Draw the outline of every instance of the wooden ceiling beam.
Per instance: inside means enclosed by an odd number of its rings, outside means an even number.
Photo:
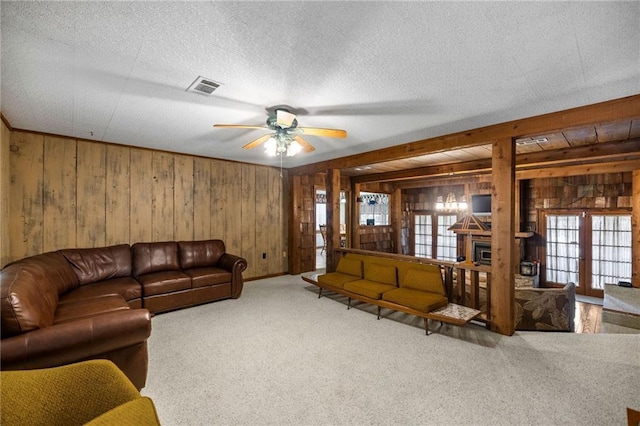
[[[579,161],[583,163],[617,159],[622,159],[631,154],[640,154],[640,139],[633,139],[628,141],[613,142],[544,151],[533,152],[517,155],[516,160],[516,169],[557,165]],[[379,173],[352,177],[352,181],[360,183],[387,181],[412,180],[430,177],[447,176],[490,173],[491,169],[491,159],[484,159],[437,166],[431,166],[392,172]]]
[[[640,94],[590,105],[542,115],[432,138],[425,139],[400,145],[289,169],[289,175],[313,174],[335,168],[342,169],[374,164],[391,160],[402,159],[455,149],[492,143],[496,140],[504,138],[516,138],[555,132],[592,124],[601,124],[618,120],[640,117]]]

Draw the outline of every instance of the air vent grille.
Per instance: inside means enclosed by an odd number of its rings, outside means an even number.
[[[520,139],[516,140],[516,145],[521,146],[535,144],[544,143],[548,142],[548,138],[544,137],[539,137],[541,138],[524,139]]]
[[[214,80],[200,76],[199,76],[195,80],[189,87],[187,91],[209,96],[217,89],[220,87],[221,83],[215,82]]]

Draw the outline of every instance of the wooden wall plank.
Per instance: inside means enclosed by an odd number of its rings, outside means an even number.
[[[194,185],[193,168],[194,164],[193,157],[182,155],[176,155],[174,159],[174,224],[174,238],[179,241],[182,240],[194,240],[193,222],[194,212],[194,200],[193,196],[194,190]]]
[[[164,152],[154,151],[152,163],[153,174],[152,187],[152,235],[153,241],[167,241],[174,240],[174,234],[173,230],[174,216],[174,155]]]
[[[77,141],[77,247],[101,247],[106,245],[106,145],[101,143],[95,143],[83,141]]]
[[[253,277],[257,276],[258,270],[258,257],[256,254],[256,170],[255,166],[247,164],[241,164],[241,190],[239,194],[241,202],[240,217],[241,215],[241,252],[243,257],[247,260],[248,266],[246,271],[247,277]]]
[[[193,223],[194,240],[205,240],[211,238],[211,217],[212,213],[211,206],[211,192],[215,189],[211,187],[211,160],[198,157],[194,157],[193,184],[193,214],[194,218]]]
[[[44,136],[44,156],[43,241],[43,251],[54,251],[60,249],[77,247],[76,232],[76,140],[67,138]]]
[[[242,207],[241,196],[242,189],[241,174],[241,164],[233,162],[224,162],[223,166],[224,170],[224,182],[223,187],[225,194],[224,198],[225,204],[217,208],[225,211],[226,215],[224,223],[224,240],[227,251],[233,254],[244,256],[245,254],[242,250],[242,235],[243,221],[241,207]],[[221,231],[214,228],[212,232],[221,233]],[[246,272],[245,277],[251,277]]]
[[[36,254],[41,253],[43,248],[43,229],[42,225],[43,213],[43,173],[44,139],[42,135],[23,132],[13,132],[11,136],[10,160],[11,164],[10,170],[11,192],[9,196],[9,202],[11,206],[10,217],[10,237],[11,259],[13,260]]]
[[[228,168],[228,164],[219,160],[211,160],[211,171],[210,198],[211,202],[210,211],[210,230],[211,238],[216,239],[221,239],[225,242],[226,250],[234,254],[238,254],[240,247],[235,245],[230,241],[228,236],[232,234],[226,221],[226,216],[227,210],[225,207],[235,196],[229,193],[228,188],[232,181],[239,180],[239,175],[227,177]],[[239,211],[229,211],[229,214],[239,215]],[[230,247],[238,248],[234,253]]]
[[[106,244],[110,245],[130,243],[130,197],[131,169],[130,164],[131,158],[131,148],[125,146],[113,145],[107,145],[106,174],[106,214],[105,218],[106,234]]]
[[[283,253],[285,250],[284,242],[286,237],[282,232],[274,232],[274,230],[282,229],[286,229],[286,224],[283,219],[284,215],[283,185],[286,180],[280,176],[280,171],[273,168],[267,168],[267,192],[268,204],[266,220],[268,228],[268,232],[269,240],[267,246],[267,257],[268,261],[267,274],[272,275],[282,272],[285,267]]]
[[[11,261],[10,234],[10,204],[11,180],[10,165],[11,133],[4,121],[0,120],[0,269]]]
[[[143,242],[149,242],[153,240],[152,223],[152,199],[153,177],[152,163],[153,161],[153,152],[149,150],[131,148],[130,160],[130,221],[129,225],[130,233],[130,243]]]
[[[269,245],[269,240],[276,237],[272,231],[273,223],[269,221],[270,215],[270,211],[274,206],[270,203],[269,196],[268,168],[259,166],[246,166],[254,169],[253,202],[253,206],[252,210],[254,215],[255,231],[255,243],[254,256],[255,262],[254,276],[267,276],[269,268],[270,254],[268,249]],[[250,205],[252,200],[249,200]]]

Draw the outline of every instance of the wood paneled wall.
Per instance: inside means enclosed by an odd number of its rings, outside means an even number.
[[[10,210],[9,199],[10,169],[9,157],[10,155],[10,130],[4,122],[0,120],[0,268],[9,262],[11,258],[10,252],[9,223],[9,214]]]
[[[248,279],[286,273],[286,203],[285,178],[280,178],[280,169],[111,144],[93,142],[20,131],[11,131],[11,147],[5,147],[3,134],[3,175],[5,168],[5,153],[10,152],[10,183],[1,185],[3,198],[8,189],[9,205],[9,253],[3,252],[3,259],[12,260],[48,251],[71,247],[97,247],[115,244],[147,241],[223,239],[228,252],[246,257],[249,266],[244,275]]]

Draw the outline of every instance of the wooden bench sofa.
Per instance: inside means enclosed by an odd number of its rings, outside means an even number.
[[[429,335],[428,320],[430,319],[457,325],[464,325],[480,314],[479,310],[468,308],[450,303],[443,276],[447,273],[442,266],[422,263],[390,257],[384,257],[359,253],[346,253],[339,261],[336,271],[308,276],[302,276],[304,280],[319,287],[318,297],[322,297],[322,291],[326,290],[346,296],[348,300],[348,309],[353,299],[377,306],[379,320],[382,307],[418,316],[424,319],[425,331]]]

